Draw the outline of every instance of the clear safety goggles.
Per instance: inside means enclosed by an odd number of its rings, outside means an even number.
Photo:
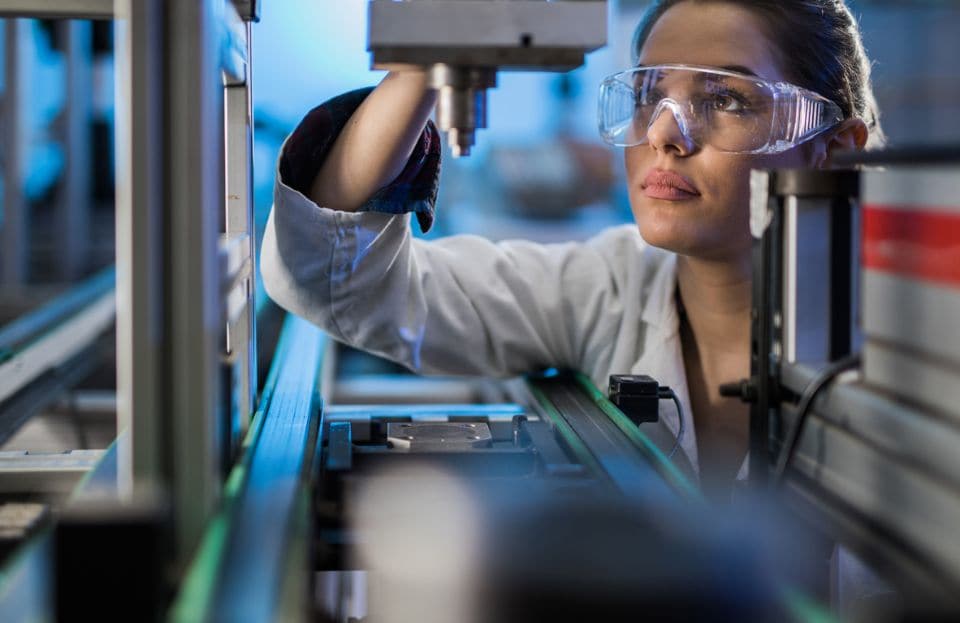
[[[601,83],[599,99],[599,130],[604,141],[615,146],[628,147],[647,143],[649,129],[664,112],[672,114],[683,136],[699,147],[709,146],[724,152],[756,154],[782,152],[808,140],[839,123],[844,118],[840,107],[830,100],[813,92],[788,83],[766,81],[756,77],[719,69],[673,64],[671,65],[641,66],[609,76]]]

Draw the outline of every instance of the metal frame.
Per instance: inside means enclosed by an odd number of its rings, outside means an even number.
[[[90,119],[92,103],[88,88],[92,73],[91,41],[92,27],[89,22],[75,19],[59,21],[55,26],[63,44],[63,54],[66,64],[66,95],[60,117],[51,125],[50,134],[56,137],[63,148],[65,159],[63,173],[53,201],[53,247],[50,254],[56,257],[50,263],[56,277],[67,282],[81,277],[88,266],[90,245],[89,224],[91,182],[89,173]],[[4,217],[0,222],[0,235],[3,239],[3,270],[0,281],[12,285],[25,284],[29,269],[30,209],[23,192],[25,158],[27,154],[26,124],[23,119],[29,104],[22,99],[30,93],[29,85],[32,78],[26,64],[30,47],[25,35],[29,28],[29,22],[11,17],[6,20],[7,41],[6,45],[7,85],[5,104],[6,135],[4,144],[5,194],[3,205]],[[0,2],[0,15],[27,15],[28,11],[13,11],[8,3]],[[81,16],[86,14],[83,6],[77,8]],[[77,14],[64,10],[70,17]]]
[[[31,453],[19,451],[0,451],[0,491],[5,494],[16,493],[46,493],[65,494],[70,492],[84,476],[88,472],[103,458],[105,450],[76,450],[66,453]]]
[[[823,363],[849,354],[853,345],[852,327],[855,322],[852,298],[854,243],[852,232],[859,184],[858,172],[850,171],[811,171],[791,169],[775,171],[753,171],[751,181],[751,228],[755,238],[753,252],[753,305],[751,336],[751,386],[755,393],[751,408],[750,457],[750,481],[758,487],[766,484],[772,453],[779,448],[779,440],[785,432],[777,411],[780,401],[785,399],[778,384],[782,366],[788,362]]]
[[[83,350],[112,327],[114,319],[114,296],[112,291],[107,291],[78,313],[70,321],[54,327],[24,350],[14,354],[7,360],[0,364],[0,403],[8,399],[47,371],[56,368]]]
[[[84,18],[117,18],[117,127],[116,291],[118,430],[125,441],[116,451],[119,500],[129,504],[160,494],[170,505],[176,547],[166,554],[175,565],[184,563],[194,549],[219,499],[226,470],[238,451],[257,398],[252,170],[252,123],[249,61],[250,29],[231,4],[218,0],[77,0],[0,2],[0,15]],[[106,292],[77,312],[75,318],[3,364],[3,396],[12,395],[55,363],[78,353],[114,321],[114,292]],[[4,231],[3,282],[22,283],[25,270],[25,212],[18,180],[22,179],[21,89],[10,88],[5,103],[8,116],[6,207],[9,215]],[[78,180],[68,176],[60,204],[60,228],[74,236],[79,227],[77,197],[84,190]],[[71,164],[82,164],[82,106],[67,110],[66,127]],[[16,52],[23,22],[8,20],[7,84],[23,86]],[[63,24],[70,49],[80,48],[89,36],[89,24]],[[77,64],[68,70],[71,91],[82,87],[84,67]],[[246,14],[254,18],[256,5],[245,4]],[[83,251],[71,248],[69,256],[76,261]],[[79,262],[71,260],[66,272],[74,272]]]
[[[948,603],[953,610],[960,606],[955,588],[960,584],[960,551],[954,530],[960,519],[960,501],[955,492],[960,486],[956,449],[960,443],[960,436],[954,428],[918,409],[893,400],[855,381],[846,381],[825,389],[810,415],[793,460],[788,501],[818,527],[852,547],[904,590],[910,606],[939,608]],[[816,369],[800,364],[786,364],[780,377],[785,388],[799,393],[816,374]],[[797,417],[792,407],[784,404],[779,411],[786,427]]]
[[[114,270],[106,269],[42,307],[0,328],[0,444],[4,443],[32,416],[58,399],[67,389],[83,379],[103,359],[98,355],[103,347],[100,338],[113,327],[113,296]]]
[[[114,0],[0,0],[0,17],[25,17],[54,19],[58,18],[67,19],[112,19],[114,12]]]
[[[158,487],[163,479],[163,445],[166,435],[161,422],[163,391],[161,387],[164,362],[163,209],[163,103],[162,8],[160,0],[117,2],[117,11],[125,20],[116,24],[116,125],[117,182],[116,215],[117,317],[117,431],[128,431],[129,441],[118,453],[118,478],[120,491],[130,497],[134,492],[134,476],[144,487]]]
[[[222,510],[207,532],[172,611],[174,621],[220,620],[288,620],[278,614],[291,605],[284,603],[285,592],[282,585],[291,566],[302,579],[311,572],[299,564],[291,565],[290,558],[297,559],[305,567],[312,542],[309,538],[311,505],[306,503],[321,429],[320,397],[317,388],[327,339],[320,330],[301,319],[288,316],[277,349],[256,417],[247,437],[248,452],[231,473]],[[301,586],[294,599],[305,609],[310,598],[305,586]]]
[[[8,19],[5,23],[4,52],[6,90],[3,99],[3,177],[2,204],[0,220],[0,285],[19,286],[25,281],[28,269],[26,256],[28,225],[28,213],[23,191],[26,141],[24,124],[22,120],[26,104],[24,98],[30,89],[23,87],[30,74],[23,65],[23,56],[20,52],[23,47],[25,23],[19,19]]]
[[[159,488],[168,492],[173,508],[178,560],[183,561],[198,541],[219,497],[222,481],[249,421],[256,399],[253,211],[252,206],[252,133],[249,72],[249,30],[229,3],[223,15],[217,2],[125,0],[117,6],[128,31],[122,35],[122,69],[117,72],[119,101],[130,106],[118,112],[118,156],[124,167],[118,176],[117,244],[118,256],[118,354],[119,430],[131,429],[129,452],[121,452],[119,474],[126,493],[132,496]]]
[[[960,518],[957,448],[960,438],[948,421],[863,384],[854,372],[824,389],[814,401],[787,474],[785,502],[825,534],[851,547],[900,589],[909,612],[939,612],[960,607],[956,589],[960,584],[960,553],[954,533]],[[820,371],[821,364],[848,355],[855,346],[857,243],[856,228],[860,173],[855,171],[788,171],[754,172],[751,219],[755,234],[752,354],[754,400],[751,413],[751,482],[764,487],[771,462],[796,418],[796,401]],[[790,279],[800,272],[799,252],[809,247],[796,223],[806,209],[821,210],[825,204],[829,207],[829,276],[817,282]],[[826,305],[826,339],[819,360],[803,360],[787,345],[790,319],[802,315],[789,309],[810,298],[812,289],[826,290],[827,294],[812,297]]]
[[[114,19],[115,0],[0,0],[0,18],[7,17],[27,17],[53,19]],[[259,21],[259,0],[229,0],[244,21]]]
[[[81,276],[86,268],[89,256],[90,242],[91,177],[89,173],[90,143],[91,139],[90,124],[92,101],[89,91],[92,74],[92,26],[88,21],[70,20],[59,22],[56,26],[63,37],[67,76],[67,88],[63,114],[58,130],[66,155],[65,172],[55,205],[55,233],[57,260],[55,267],[61,279],[71,281]]]
[[[169,401],[169,434],[165,447],[179,553],[184,556],[197,543],[218,499],[224,473],[219,458],[225,453],[222,423],[229,415],[229,401],[224,402],[218,369],[223,340],[218,245],[224,198],[222,90],[215,87],[220,84],[220,59],[219,30],[213,1],[169,0],[165,4],[164,48],[166,53],[165,82],[165,218],[165,320],[168,384],[164,389]]]
[[[6,346],[3,382],[6,396],[33,379],[32,389],[59,387],[74,376],[43,373],[51,365],[82,351],[117,317],[117,441],[96,468],[96,495],[79,495],[58,523],[57,550],[83,552],[100,545],[113,526],[124,526],[134,508],[136,546],[99,561],[123,569],[123,556],[148,552],[140,562],[155,572],[156,578],[130,582],[130,599],[140,589],[159,586],[163,569],[181,570],[193,552],[221,496],[227,464],[237,455],[257,398],[252,170],[252,125],[249,59],[250,29],[231,4],[218,0],[77,0],[0,2],[0,14],[38,17],[107,18],[116,16],[117,178],[115,297],[108,284],[91,296],[67,295],[54,310],[42,309],[36,317],[56,327],[35,341],[37,321],[14,323],[0,333],[0,347]],[[19,209],[2,235],[16,243],[4,246],[4,281],[22,282],[24,211]],[[60,609],[101,588],[78,579],[59,584],[56,605]],[[18,571],[50,557],[48,535],[31,542],[15,565]],[[83,189],[68,178],[61,204],[62,229],[76,226],[75,197]],[[82,108],[68,110],[65,127],[73,162],[82,162],[78,121]],[[48,584],[39,580],[29,588],[35,612],[46,612],[54,603]],[[11,176],[22,178],[22,139],[14,135],[6,142]],[[82,46],[89,24],[63,24],[71,49]],[[141,606],[154,615],[165,605],[159,589]],[[16,119],[22,104],[12,88],[5,109]],[[16,84],[18,55],[8,55],[7,83]],[[70,88],[79,90],[84,67],[70,68]],[[76,568],[59,560],[53,562],[62,581]],[[256,3],[241,3],[247,19],[256,19]],[[22,23],[11,19],[7,26],[15,36],[22,30]],[[308,510],[298,493],[292,500],[305,517]],[[5,205],[15,205],[20,196],[9,192]],[[170,548],[164,540],[168,529],[174,538]],[[286,444],[277,443],[274,452],[287,452]],[[76,491],[90,491],[89,478]],[[29,348],[18,350],[25,340],[33,340]],[[11,133],[23,125],[8,122]],[[261,505],[265,514],[277,509]]]
[[[253,192],[253,129],[250,61],[252,52],[251,29],[249,22],[241,24],[245,47],[240,78],[229,78],[225,81],[224,108],[226,127],[225,147],[226,153],[226,241],[239,247],[239,268],[231,272],[231,292],[227,299],[239,298],[239,306],[228,305],[228,319],[226,355],[235,367],[235,381],[238,385],[237,421],[233,423],[232,429],[235,439],[239,439],[246,430],[255,405],[257,389],[256,312],[254,296],[256,268],[256,249]]]

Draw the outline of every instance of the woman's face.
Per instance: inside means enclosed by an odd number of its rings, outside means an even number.
[[[625,161],[631,206],[642,236],[648,243],[683,254],[705,259],[742,262],[749,253],[751,243],[749,229],[749,176],[751,168],[794,167],[805,166],[808,151],[798,147],[777,155],[749,155],[720,152],[708,145],[701,148],[692,144],[682,135],[672,114],[665,110],[653,123],[648,133],[649,143],[625,149]],[[682,2],[666,11],[654,25],[641,51],[640,65],[685,64],[731,69],[772,81],[786,81],[760,22],[749,10],[722,2],[704,3]],[[677,181],[676,174],[696,193],[681,192],[669,187]]]

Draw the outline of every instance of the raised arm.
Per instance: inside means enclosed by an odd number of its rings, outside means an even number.
[[[389,73],[352,115],[337,139],[311,186],[309,196],[316,204],[336,210],[352,212],[358,210],[375,193],[396,178],[402,171],[429,117],[436,98],[436,92],[427,88],[426,74],[422,70],[412,69]]]
[[[618,322],[620,285],[615,284],[628,260],[616,247],[636,247],[640,238],[619,236],[586,245],[574,244],[547,246],[519,242],[496,244],[475,236],[458,236],[430,242],[412,237],[408,213],[414,213],[424,231],[430,227],[439,176],[440,143],[436,129],[426,123],[432,97],[413,76],[401,74],[386,78],[377,89],[345,93],[310,111],[286,142],[279,160],[273,208],[264,233],[260,264],[267,293],[281,306],[316,323],[335,338],[394,360],[422,373],[506,376],[541,366],[581,366],[606,357],[588,345],[602,344],[609,351]],[[396,102],[410,95],[405,106]]]

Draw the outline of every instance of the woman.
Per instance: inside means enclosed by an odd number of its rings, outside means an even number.
[[[637,67],[606,80],[601,94],[601,130],[608,142],[623,146],[631,206],[638,226],[615,227],[584,243],[540,245],[519,241],[496,244],[468,235],[427,242],[410,237],[408,212],[415,212],[422,228],[430,225],[439,169],[439,137],[427,120],[435,100],[420,72],[390,73],[374,91],[350,93],[312,111],[289,139],[280,160],[275,203],[264,240],[261,264],[268,293],[283,306],[319,324],[335,337],[426,373],[512,375],[546,365],[582,369],[602,388],[611,373],[646,373],[678,391],[689,419],[683,446],[709,495],[725,498],[746,456],[748,412],[738,401],[719,397],[718,385],[749,373],[750,237],[748,227],[749,171],[753,168],[829,166],[831,154],[882,141],[874,110],[869,71],[856,23],[842,0],[658,0],[650,6],[636,33]],[[662,415],[675,432],[679,425],[672,409]]]

